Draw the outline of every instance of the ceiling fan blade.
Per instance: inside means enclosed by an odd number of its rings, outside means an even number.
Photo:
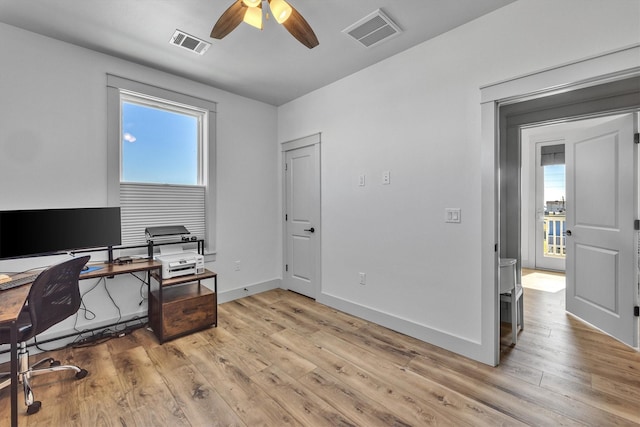
[[[222,39],[237,27],[243,20],[247,7],[241,0],[237,0],[223,13],[216,23],[211,32],[210,36],[211,38]]]
[[[314,48],[316,46],[320,44],[315,34],[310,26],[307,22],[297,10],[292,6],[292,12],[289,18],[284,22],[282,24],[293,37],[294,37],[304,45],[310,49]]]

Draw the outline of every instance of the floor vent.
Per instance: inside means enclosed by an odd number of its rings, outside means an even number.
[[[400,34],[401,30],[394,22],[379,9],[350,26],[341,32],[347,34],[356,40],[367,48],[375,46]]]
[[[209,43],[194,37],[179,30],[176,30],[173,35],[169,43],[183,48],[193,52],[200,55],[204,54],[211,44]]]

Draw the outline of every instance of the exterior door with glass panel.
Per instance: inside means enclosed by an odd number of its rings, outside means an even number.
[[[565,271],[566,239],[565,233],[566,229],[566,190],[565,167],[565,147],[563,138],[549,141],[536,143],[536,244],[535,267],[539,269]]]
[[[627,114],[596,126],[577,131],[567,135],[566,146],[567,190],[567,214],[566,305],[567,311],[631,346],[637,346],[638,322],[633,313],[634,307],[637,302],[637,283],[634,222],[636,211],[636,165],[637,145],[633,142],[634,126],[633,114]]]
[[[320,180],[319,143],[290,150],[285,152],[285,266],[283,276],[283,287],[312,298],[316,298],[319,274],[320,202]]]

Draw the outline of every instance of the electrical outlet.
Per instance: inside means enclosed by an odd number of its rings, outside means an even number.
[[[361,285],[365,285],[366,283],[366,274],[362,272],[360,272],[359,275],[359,282]]]
[[[239,261],[235,261],[234,270],[236,271],[240,271],[240,261],[238,260]]]
[[[390,171],[383,171],[382,183],[383,185],[387,185],[390,184]]]

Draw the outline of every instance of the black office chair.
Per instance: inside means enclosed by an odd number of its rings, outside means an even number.
[[[18,378],[23,385],[25,397],[25,404],[29,415],[38,412],[41,406],[41,401],[35,401],[30,383],[30,378],[42,374],[64,370],[73,370],[77,379],[83,378],[89,373],[85,370],[73,365],[60,365],[60,362],[48,357],[29,367],[29,355],[26,342],[56,324],[75,314],[79,309],[81,302],[81,298],[79,290],[79,274],[89,259],[89,255],[76,258],[51,266],[38,275],[32,285],[26,302],[18,318],[18,339],[20,346],[18,353]],[[10,331],[6,328],[0,328],[0,344],[10,344]],[[11,384],[11,377],[0,384],[0,389],[7,387]],[[35,369],[44,364],[48,364],[48,367]],[[1,377],[10,373],[0,373]]]

